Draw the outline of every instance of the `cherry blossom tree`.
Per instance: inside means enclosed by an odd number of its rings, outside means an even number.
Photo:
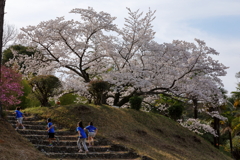
[[[102,79],[113,85],[108,94],[108,103],[112,105],[123,106],[129,102],[129,98],[135,95],[140,95],[149,100],[154,100],[154,95],[163,94],[191,99],[195,99],[209,103],[215,103],[212,95],[216,95],[221,99],[221,93],[218,88],[223,85],[219,77],[225,76],[227,67],[212,58],[211,56],[220,54],[215,50],[207,46],[205,42],[198,39],[193,43],[179,40],[175,40],[171,43],[158,44],[155,40],[152,22],[155,18],[154,15],[155,11],[149,10],[145,15],[141,12],[137,11],[132,11],[128,8],[129,17],[125,19],[125,23],[122,29],[118,28],[113,22],[116,18],[105,12],[97,12],[91,8],[86,9],[73,9],[70,13],[78,14],[81,18],[77,21],[71,20],[65,20],[64,17],[59,17],[54,20],[42,22],[36,26],[29,26],[22,28],[22,32],[19,36],[20,41],[24,44],[34,47],[39,51],[31,57],[16,56],[9,62],[20,61],[24,61],[24,69],[32,73],[38,71],[38,74],[47,74],[47,72],[57,71],[63,75],[65,82],[65,89],[78,91],[79,94],[88,95],[87,85],[91,80],[98,79]]]
[[[210,56],[211,54],[215,55],[218,54],[216,51],[206,46],[204,42],[196,39],[198,46],[192,43],[181,41],[174,41],[170,44],[165,44],[154,46],[148,46],[153,47],[152,50],[144,50],[135,57],[132,61],[128,60],[129,64],[125,67],[110,74],[108,72],[109,79],[120,88],[128,83],[130,87],[131,85],[132,93],[135,92],[139,94],[158,94],[163,93],[187,97],[187,95],[197,96],[200,100],[211,101],[210,95],[214,93],[221,95],[217,87],[222,84],[218,76],[224,76],[226,67],[216,61],[213,61]]]
[[[21,82],[21,78],[22,78],[21,74],[18,73],[11,69],[4,66],[1,67],[2,71],[2,75],[0,85],[1,95],[0,93],[0,98],[3,105],[3,106],[8,107],[12,105],[15,105],[20,103],[19,96],[20,98],[23,94]]]
[[[115,18],[104,12],[97,13],[91,8],[88,9],[74,9],[70,12],[73,13],[80,14],[82,21],[65,20],[64,17],[60,17],[54,20],[43,22],[36,26],[30,26],[20,29],[24,32],[18,37],[26,44],[38,47],[39,53],[35,55],[34,60],[30,60],[26,62],[26,66],[27,65],[35,66],[32,63],[39,64],[32,68],[32,72],[37,70],[40,68],[39,72],[44,72],[46,67],[50,70],[54,68],[58,68],[58,72],[61,72],[71,77],[81,77],[82,81],[86,82],[90,82],[91,78],[90,75],[94,77],[93,75],[98,73],[91,73],[89,70],[90,67],[95,68],[95,72],[101,72],[102,70],[97,71],[101,66],[106,65],[102,61],[106,56],[106,52],[103,48],[105,44],[108,44],[108,36],[104,35],[102,31],[106,31],[117,30],[116,25],[112,24],[112,23]],[[98,68],[95,67],[96,63],[98,63]],[[44,62],[40,65],[39,62]]]

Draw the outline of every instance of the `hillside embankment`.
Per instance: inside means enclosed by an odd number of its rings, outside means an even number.
[[[231,158],[221,152],[201,137],[196,134],[191,132],[174,121],[162,115],[129,109],[120,109],[109,106],[103,106],[87,105],[77,104],[79,105],[57,106],[48,108],[46,107],[41,107],[25,109],[25,112],[38,115],[43,118],[52,118],[53,122],[71,131],[75,131],[77,122],[81,120],[86,127],[91,120],[99,130],[99,132],[97,136],[106,138],[116,144],[123,145],[136,151],[140,155],[150,157],[157,160],[226,160],[230,160]]]
[[[6,120],[7,119],[1,119],[0,117],[0,160],[47,160],[47,159],[44,154],[43,154],[36,149],[29,141],[21,136]]]
[[[32,114],[38,117],[45,119],[51,117],[54,123],[55,124],[73,132],[75,131],[77,122],[81,120],[83,121],[85,126],[88,125],[88,122],[93,121],[94,124],[99,130],[97,137],[106,138],[113,143],[123,145],[137,152],[139,155],[149,157],[156,160],[231,160],[231,158],[221,152],[201,137],[196,134],[189,131],[170,119],[161,115],[129,109],[121,109],[105,106],[84,105],[78,104],[80,105],[61,106],[49,107],[51,108],[43,107],[30,108],[23,110],[23,112]],[[17,160],[21,159],[32,160],[47,160],[48,158],[34,147],[26,138],[24,138],[8,123],[6,119],[0,119],[0,160]]]

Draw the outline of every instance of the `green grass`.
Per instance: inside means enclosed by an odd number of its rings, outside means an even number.
[[[78,105],[60,106],[52,107],[48,108],[44,107],[30,108],[24,110],[24,112],[37,114],[44,118],[52,118],[53,122],[63,126],[70,130],[75,130],[78,121],[82,120],[84,125],[87,126],[89,121],[93,121],[93,123],[99,130],[98,136],[107,138],[115,143],[121,144],[133,149],[141,155],[147,156],[157,160],[166,160],[170,159],[177,160],[209,160],[213,159],[224,160],[232,159],[215,148],[208,142],[199,136],[189,131],[170,119],[161,115],[128,109],[119,109],[112,107],[103,105],[101,106],[76,104]]]

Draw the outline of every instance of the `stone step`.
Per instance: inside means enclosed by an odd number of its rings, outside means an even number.
[[[62,153],[77,153],[78,151],[77,145],[73,146],[55,146],[39,145],[35,145],[37,149],[43,152],[47,152]],[[128,149],[122,146],[114,145],[108,145],[106,146],[94,146],[88,147],[88,150],[91,152],[102,152],[119,151],[128,151]]]
[[[13,110],[5,112],[9,115],[7,116],[15,116],[15,110]],[[27,117],[31,116],[35,116],[33,114],[25,113],[21,111],[26,117],[29,116]]]
[[[139,157],[140,156],[135,153],[131,152],[122,151],[120,152],[98,152],[80,153],[58,153],[48,152],[44,152],[48,157],[53,158],[66,158],[83,159],[135,159]]]
[[[26,125],[26,124],[31,125],[43,125],[47,126],[47,123],[44,121],[35,121],[23,120],[23,124]],[[12,124],[16,124],[17,120],[16,119],[14,120],[8,120],[8,122]]]
[[[47,125],[35,125],[23,124],[26,129],[37,130],[46,130]],[[12,124],[12,125],[15,129],[16,125],[16,124]]]
[[[139,156],[138,158],[133,158],[129,159],[131,158],[124,159],[120,159],[123,160],[154,160],[148,157],[142,156],[144,157]],[[62,159],[56,159],[59,160],[77,160],[79,159],[73,158],[75,159],[71,158],[66,158]],[[110,159],[106,159],[106,158],[103,160],[120,160],[119,158],[115,159],[114,158]],[[95,159],[89,158],[86,160],[96,160],[96,157]],[[99,159],[97,160],[101,160],[103,159]]]
[[[112,159],[139,160],[140,156],[125,147],[120,145],[112,144],[111,142],[104,138],[99,137],[95,138],[94,142],[94,146],[89,148],[89,153],[78,153],[77,142],[77,132],[71,131],[66,131],[62,130],[59,126],[55,125],[55,136],[58,140],[53,140],[53,146],[49,146],[48,136],[48,132],[46,130],[47,123],[46,120],[42,120],[36,116],[27,115],[27,119],[23,119],[23,123],[26,129],[20,129],[16,131],[26,138],[33,144],[34,144],[37,149],[44,153],[50,158],[59,159],[57,158],[63,159],[61,158],[68,159],[99,159]],[[15,115],[9,115],[8,120],[15,129],[16,124],[16,120]],[[88,146],[88,140],[87,143]]]
[[[61,140],[61,138],[58,139],[60,139],[58,143],[57,140],[55,140],[52,142],[54,146],[77,146],[77,137],[76,140]],[[30,142],[34,144],[41,145],[48,145],[49,143],[48,139],[47,141],[47,136],[46,139],[37,139],[33,140],[29,139]],[[94,143],[95,146],[108,145],[112,144],[111,143],[107,141],[97,141],[97,139]]]
[[[32,140],[49,139],[48,138],[47,132],[46,135],[23,135],[23,136],[31,141]],[[76,140],[76,137],[78,136],[74,135],[58,135],[54,136],[59,138],[59,140]]]
[[[38,117],[33,115],[28,114],[24,114],[25,117]],[[16,117],[15,113],[13,114],[8,114],[7,117]]]
[[[45,130],[34,130],[28,129],[22,130],[24,129],[20,129],[16,131],[19,133],[25,135],[46,135],[49,133]],[[55,134],[56,136],[61,135],[75,135],[75,133],[68,131],[57,131]]]
[[[27,121],[23,121],[23,125],[27,128],[25,129],[38,130],[46,130],[47,124],[43,122]],[[11,125],[15,128],[16,127],[16,123],[17,121],[12,120],[12,121]],[[55,130],[58,130],[62,128],[56,125],[54,125]]]
[[[37,120],[37,117],[27,117],[23,119],[23,121],[28,120],[28,121],[32,121]],[[7,119],[10,120],[16,120],[16,117],[14,116],[7,116]]]
[[[62,153],[76,153],[78,152],[78,148],[77,145],[73,146],[53,146],[39,145],[35,145],[37,149],[43,152],[47,152]],[[90,152],[104,152],[109,151],[110,147],[111,146],[96,146],[88,148]]]

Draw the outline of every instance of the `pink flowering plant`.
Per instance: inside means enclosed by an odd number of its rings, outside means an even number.
[[[23,95],[23,91],[22,90],[23,88],[21,84],[22,75],[9,68],[2,66],[1,69],[0,89],[0,99],[3,106],[8,107],[14,105],[16,105],[20,103],[19,97]]]

